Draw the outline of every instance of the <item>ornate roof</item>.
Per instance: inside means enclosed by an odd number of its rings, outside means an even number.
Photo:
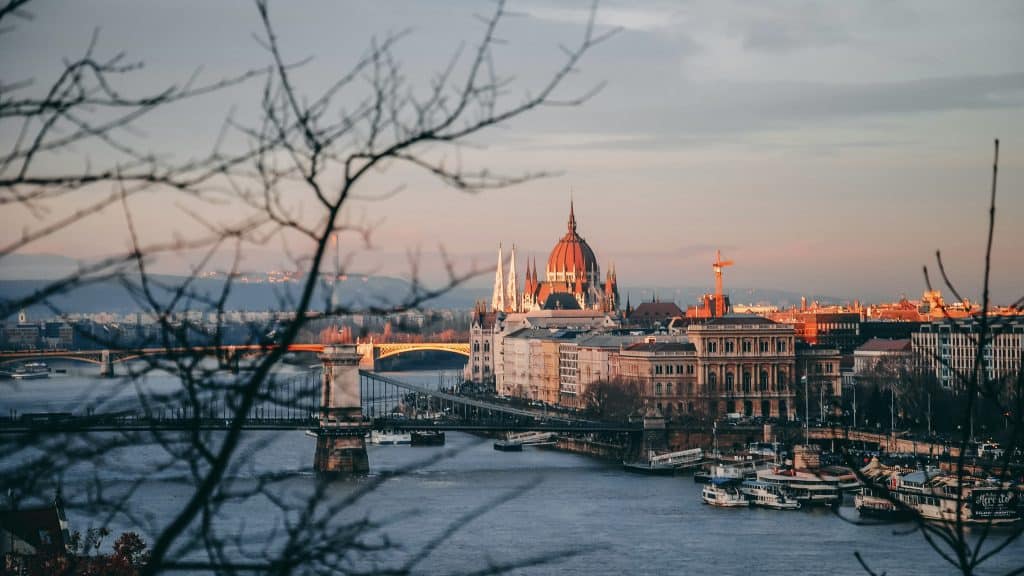
[[[598,267],[596,258],[592,250],[587,243],[577,232],[573,206],[571,202],[567,233],[561,238],[552,251],[548,260],[547,281],[573,281],[578,277],[587,283],[589,274],[597,275]]]

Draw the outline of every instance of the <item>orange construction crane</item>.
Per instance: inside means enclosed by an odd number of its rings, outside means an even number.
[[[716,260],[713,264],[713,269],[715,276],[715,298],[716,304],[715,317],[720,317],[724,315],[725,311],[722,275],[722,268],[733,265],[735,263],[731,260],[722,261],[721,257],[720,250],[716,250]]]

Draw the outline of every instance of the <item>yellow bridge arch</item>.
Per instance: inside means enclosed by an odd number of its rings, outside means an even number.
[[[421,351],[437,351],[453,353],[468,357],[470,356],[470,350],[469,343],[384,343],[382,344],[374,344],[374,348],[379,353],[375,354],[376,359],[382,359],[410,352]]]

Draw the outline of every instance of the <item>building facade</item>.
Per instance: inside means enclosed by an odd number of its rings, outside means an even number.
[[[919,331],[911,335],[912,352],[918,367],[933,372],[941,385],[948,389],[958,389],[965,384],[956,374],[970,374],[975,366],[980,326],[978,319],[970,319],[934,322],[921,326]],[[990,317],[990,341],[985,345],[982,355],[985,377],[991,381],[1017,375],[1021,369],[1024,352],[1024,316]]]
[[[795,415],[793,402],[795,397],[793,383],[798,378],[794,328],[790,325],[778,323],[756,316],[725,316],[689,326],[686,333],[694,345],[699,360],[697,378],[698,386],[706,391],[707,398],[706,415],[711,418],[732,413],[754,416],[790,419]]]

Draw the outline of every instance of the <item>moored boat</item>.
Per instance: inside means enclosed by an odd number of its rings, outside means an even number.
[[[747,499],[736,487],[723,484],[708,483],[704,486],[702,490],[701,496],[703,503],[713,506],[729,508],[740,507],[748,507],[750,503]]]
[[[446,440],[444,432],[428,431],[415,431],[410,434],[411,446],[443,446]]]
[[[677,469],[672,465],[664,462],[638,461],[623,461],[622,464],[624,470],[631,472],[654,475],[673,475]]]
[[[411,434],[406,432],[384,431],[374,430],[370,432],[369,443],[376,445],[406,445],[411,444]]]
[[[791,496],[779,485],[770,483],[753,480],[745,480],[741,487],[741,491],[747,498],[752,506],[762,507],[779,510],[796,510],[801,508],[801,504],[796,499]]]
[[[968,525],[1001,524],[1012,524],[1021,520],[1019,505],[1021,495],[1016,488],[1007,483],[1000,483],[972,477],[963,477],[961,482],[955,475],[932,468],[902,475],[894,473],[890,480],[890,490],[897,500],[925,520],[950,523],[959,522]]]
[[[840,495],[838,479],[824,478],[812,472],[789,470],[766,470],[757,472],[757,480],[777,485],[783,489],[793,498],[805,506],[812,505],[834,505],[840,502]]]
[[[868,487],[864,487],[854,496],[854,507],[861,516],[895,520],[908,517],[912,515],[910,511],[899,507],[891,500],[881,495],[874,490]]]

